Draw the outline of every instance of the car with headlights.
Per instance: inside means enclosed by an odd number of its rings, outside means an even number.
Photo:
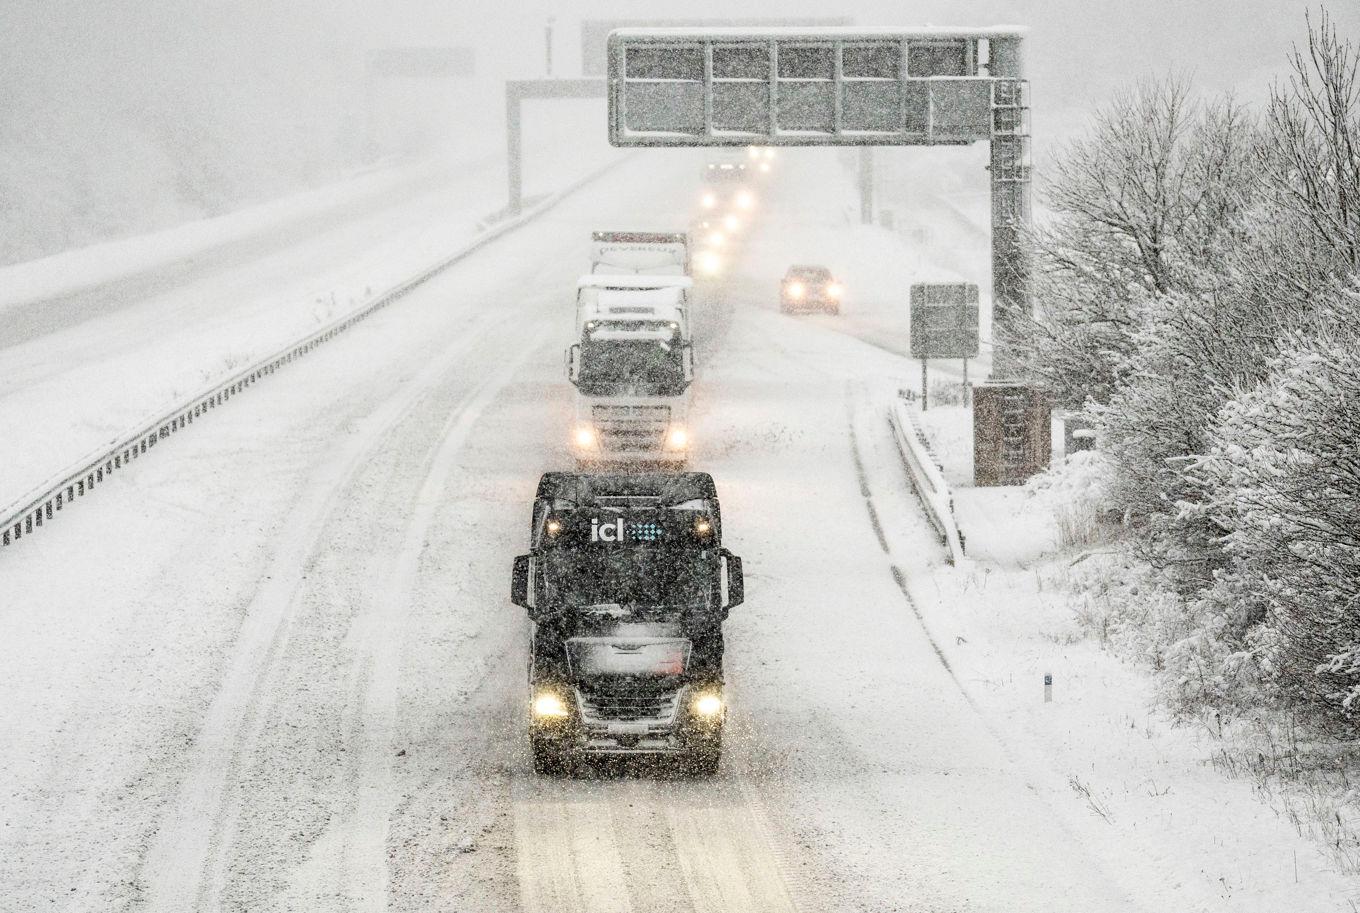
[[[780,283],[780,310],[785,313],[816,310],[839,315],[844,288],[827,267],[814,265],[791,265]]]
[[[514,559],[511,600],[527,610],[534,625],[530,647],[528,706],[530,747],[537,773],[561,774],[585,759],[623,758],[677,761],[689,772],[703,777],[715,773],[720,763],[726,702],[723,686],[723,620],[745,598],[741,560],[723,547],[716,487],[708,473],[545,474],[540,481],[531,519],[531,552]]]

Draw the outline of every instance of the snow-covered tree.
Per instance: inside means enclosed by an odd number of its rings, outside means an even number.
[[[1027,239],[1035,260],[1034,285],[1035,317],[1022,335],[1028,370],[1043,381],[1059,401],[1072,408],[1109,401],[1127,369],[1148,302],[1159,295],[1196,290],[1207,265],[1222,257],[1237,231],[1244,207],[1250,202],[1253,126],[1242,108],[1230,98],[1196,102],[1186,81],[1173,78],[1143,83],[1098,114],[1092,135],[1070,143],[1057,156],[1040,195],[1051,218],[1032,231]]]

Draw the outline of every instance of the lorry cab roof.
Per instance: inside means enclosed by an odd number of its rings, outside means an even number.
[[[549,472],[540,477],[537,498],[570,502],[581,507],[614,506],[632,506],[640,508],[677,507],[695,502],[717,500],[716,486],[710,474],[701,472],[657,473],[579,473]]]
[[[588,274],[580,277],[576,283],[579,289],[589,288],[623,290],[654,289],[691,289],[694,283],[691,277],[679,275],[635,274]]]

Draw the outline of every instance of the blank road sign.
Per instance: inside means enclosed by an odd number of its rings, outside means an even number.
[[[996,132],[1013,132],[1018,78],[987,73],[992,42],[1018,41],[1017,29],[983,29],[964,32],[936,29],[662,29],[619,29],[608,37],[610,140],[615,146],[802,145],[899,145],[962,144],[991,139]]]
[[[979,301],[978,286],[970,283],[947,283],[943,284],[913,284],[910,289],[910,353],[913,358],[972,358],[979,354]]]

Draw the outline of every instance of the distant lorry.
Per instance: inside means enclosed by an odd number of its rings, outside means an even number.
[[[540,480],[531,516],[530,553],[514,559],[511,600],[527,610],[534,625],[529,673],[530,746],[538,773],[560,773],[575,759],[611,756],[675,757],[698,775],[712,775],[719,766],[726,709],[723,676],[723,620],[745,598],[742,561],[722,545],[722,525],[716,486],[708,473],[579,474],[546,472]]]
[[[591,273],[648,275],[687,276],[691,271],[690,240],[686,232],[594,231],[591,242]]]
[[[748,211],[754,209],[757,202],[754,187],[756,180],[755,174],[745,162],[712,161],[705,164],[700,173],[701,182],[700,205],[704,210],[717,211]]]
[[[626,463],[682,468],[687,462],[690,444],[688,423],[689,389],[694,374],[692,346],[674,323],[640,320],[632,327],[586,320],[582,328],[581,341],[571,346],[566,352],[567,377],[576,388],[572,449],[579,469]]]

